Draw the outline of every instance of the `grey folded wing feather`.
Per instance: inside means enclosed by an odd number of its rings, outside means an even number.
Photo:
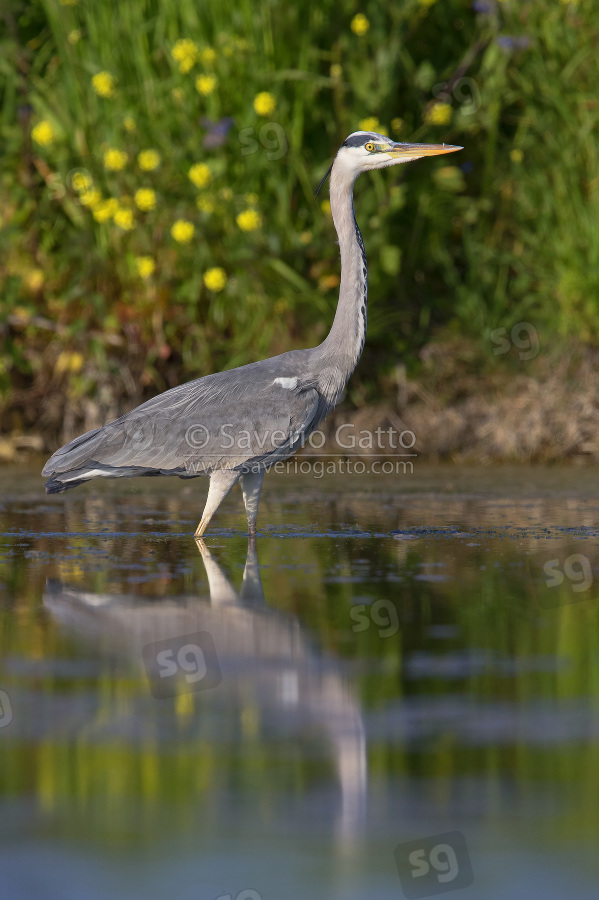
[[[46,462],[42,475],[54,475],[81,470],[81,478],[92,477],[94,463],[100,467],[96,474],[147,474],[154,472],[165,474],[204,474],[222,466],[237,468],[249,462],[262,466],[291,455],[301,442],[319,423],[328,411],[326,402],[312,383],[303,386],[298,378],[283,378],[283,383],[277,382],[277,368],[255,365],[205,377],[165,392],[104,427],[90,431],[61,448]]]

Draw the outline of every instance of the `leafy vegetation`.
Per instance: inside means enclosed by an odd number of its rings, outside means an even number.
[[[338,283],[338,256],[325,191],[315,202],[313,192],[340,141],[359,126],[387,131],[395,139],[463,143],[462,154],[373,174],[356,187],[356,206],[370,260],[371,307],[367,350],[349,397],[354,406],[370,402],[386,391],[398,360],[417,367],[419,348],[438,331],[459,332],[482,344],[492,363],[491,330],[525,319],[554,333],[593,342],[599,329],[599,193],[597,141],[599,60],[596,51],[599,13],[592,1],[414,0],[393,4],[324,0],[320,4],[268,2],[131,0],[123,4],[85,0],[22,0],[6,11],[1,40],[0,323],[5,335],[0,371],[4,424],[10,430],[42,422],[47,430],[95,425],[149,394],[183,380],[322,339],[332,318]]]

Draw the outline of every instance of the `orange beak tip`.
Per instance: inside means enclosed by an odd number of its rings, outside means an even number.
[[[392,154],[405,159],[417,159],[422,157],[426,157],[451,153],[465,149],[463,147],[454,145],[436,144],[407,144],[405,145],[396,145],[395,149],[390,151]]]
[[[443,145],[438,146],[437,153],[439,155],[443,154],[456,152],[464,149],[463,147],[454,145]]]

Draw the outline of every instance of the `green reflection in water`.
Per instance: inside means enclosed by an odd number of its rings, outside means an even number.
[[[560,851],[593,845],[598,829],[599,637],[596,542],[597,501],[586,491],[553,501],[544,489],[508,496],[428,491],[406,494],[373,487],[349,494],[321,485],[313,495],[292,483],[284,494],[266,493],[262,516],[269,524],[257,542],[263,597],[253,573],[240,592],[248,546],[231,503],[202,556],[189,536],[200,503],[184,490],[88,493],[63,503],[42,504],[29,493],[9,498],[2,515],[1,579],[5,589],[0,614],[1,685],[13,702],[14,721],[0,731],[0,793],[4,800],[34,800],[24,834],[126,848],[162,846],[166,820],[169,837],[235,832],[235,817],[275,834],[291,822],[306,832],[314,809],[322,835],[377,835],[390,848],[427,830],[392,809],[398,792],[413,791],[441,832],[449,822],[483,843]],[[184,681],[170,700],[152,698],[140,651],[150,642],[203,630],[211,631],[225,671],[222,684],[210,691],[188,692]]]

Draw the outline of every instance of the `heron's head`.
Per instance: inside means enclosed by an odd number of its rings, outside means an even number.
[[[353,175],[354,178],[363,172],[407,162],[426,156],[440,155],[457,151],[463,147],[441,144],[395,143],[387,137],[378,133],[358,131],[351,134],[345,141],[338,151],[334,165],[345,173]]]

